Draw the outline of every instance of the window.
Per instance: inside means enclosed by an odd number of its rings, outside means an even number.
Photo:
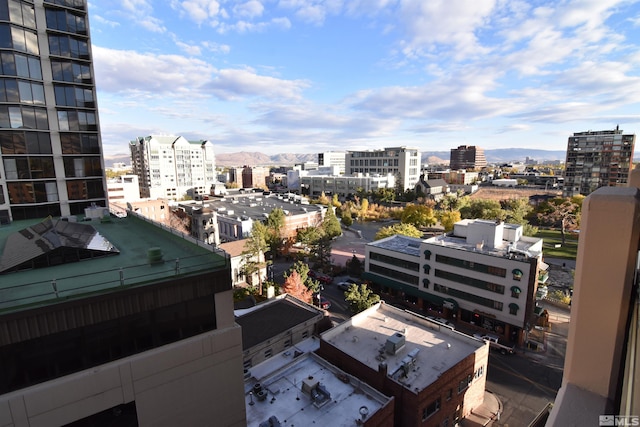
[[[511,287],[511,297],[515,298],[519,298],[520,292],[521,294],[521,290],[519,287],[515,286]]]
[[[423,266],[424,272],[425,274],[429,274],[430,270],[430,265],[426,264]]]
[[[512,272],[513,276],[513,280],[519,281],[522,279],[523,273],[520,269],[514,269]]]
[[[424,421],[425,420],[440,410],[440,398],[438,398],[426,407],[423,410],[422,420]]]
[[[462,393],[464,391],[468,388],[471,383],[473,379],[473,377],[472,375],[468,375],[466,378],[462,379],[459,383],[458,390],[458,394]]]
[[[302,338],[304,339],[308,338],[308,331],[304,331],[302,334]]]
[[[430,282],[429,279],[425,278],[423,280],[423,286],[424,288],[428,288]]]
[[[518,309],[519,311],[519,307],[518,305],[514,303],[510,303],[509,306],[509,313],[512,315],[517,315]]]
[[[430,250],[426,250],[425,249],[424,254],[426,260],[430,260],[431,255],[431,251]]]
[[[447,393],[446,398],[447,401],[451,400],[452,396],[452,389],[449,389]]]
[[[272,349],[267,349],[266,351],[265,349],[264,355],[265,359],[267,359],[271,357],[272,357]]]
[[[252,367],[252,359],[247,359],[249,360],[244,361],[243,366],[244,369],[248,369]]]

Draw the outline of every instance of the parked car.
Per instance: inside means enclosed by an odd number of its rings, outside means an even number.
[[[320,301],[319,304],[320,308],[324,309],[325,310],[329,310],[331,306],[331,301],[324,297],[320,297]]]
[[[347,281],[342,281],[337,284],[337,288],[340,290],[345,291],[349,290],[349,288],[355,284]]]
[[[324,284],[330,284],[333,282],[333,278],[330,276],[316,272],[312,270],[308,271],[308,276],[317,280],[321,283]]]
[[[455,325],[451,322],[448,320],[441,317],[429,316],[427,316],[428,319],[435,322],[443,325],[448,327],[452,329],[455,329]]]
[[[499,338],[496,336],[485,334],[487,335],[477,334],[472,335],[476,338],[482,339],[489,342],[490,348],[500,351],[501,354],[513,354],[515,350],[515,346],[511,345],[506,345],[499,343]]]

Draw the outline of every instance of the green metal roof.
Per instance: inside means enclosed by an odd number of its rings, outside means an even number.
[[[0,313],[19,310],[25,307],[52,304],[66,299],[75,298],[92,293],[103,292],[126,287],[157,283],[167,278],[228,268],[228,260],[223,252],[212,252],[212,247],[201,242],[197,244],[190,237],[170,232],[134,215],[128,215],[127,217],[114,219],[110,222],[92,221],[83,223],[92,225],[97,233],[113,245],[113,250],[119,251],[119,255],[88,259],[77,262],[2,274],[0,274]],[[0,252],[4,252],[10,242],[9,236],[17,231],[38,225],[42,220],[16,221],[9,225],[0,227]],[[149,258],[160,254],[163,262],[151,262]]]

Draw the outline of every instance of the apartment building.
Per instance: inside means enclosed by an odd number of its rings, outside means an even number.
[[[180,233],[162,228],[131,212],[126,218],[103,217],[75,222],[58,219],[19,221],[0,229],[0,372],[0,425],[6,426],[91,425],[128,425],[151,426],[206,425],[245,426],[246,422],[243,388],[241,328],[234,322],[229,260],[226,254]]]
[[[617,127],[613,130],[577,132],[568,138],[563,190],[563,197],[571,197],[577,195],[587,195],[601,187],[607,186],[622,187],[627,186],[629,174],[632,167],[635,141],[635,134],[625,134]]]
[[[90,35],[87,14],[87,2],[83,0],[42,1],[10,0],[0,10],[0,23],[3,33],[3,43],[0,47],[2,83],[0,87],[0,159],[0,225],[14,220],[83,214],[85,208],[94,205],[107,207],[107,196],[97,107]]]
[[[383,188],[395,188],[396,182],[396,176],[392,174],[371,176],[365,176],[359,173],[354,176],[348,176],[308,175],[300,177],[299,181],[302,194],[312,197],[318,197],[324,193],[326,195],[337,195],[343,198],[351,198],[361,190],[368,192],[377,190]]]
[[[535,295],[539,281],[544,277],[548,266],[542,262],[542,239],[522,236],[522,226],[486,220],[464,220],[455,224],[452,233],[423,240],[397,235],[367,244],[365,248],[365,277],[380,287],[382,292],[403,297],[418,309],[437,314],[457,322],[463,322],[468,330],[476,330],[481,333],[490,333],[513,343],[523,343],[527,332],[535,323]]]
[[[321,334],[320,345],[317,354],[327,361],[386,395],[394,398],[395,426],[454,426],[483,403],[484,397],[489,348],[488,343],[461,333],[411,312],[398,309],[381,302]]]
[[[396,186],[401,187],[403,191],[414,188],[419,179],[421,164],[421,154],[418,149],[401,146],[376,150],[358,151],[347,151],[345,162],[345,175],[358,176],[357,174],[368,174],[372,176],[392,174],[396,177]]]
[[[131,154],[133,173],[139,177],[140,194],[141,198],[164,198],[174,200],[188,196],[195,199],[197,195],[209,194],[211,185],[216,182],[214,149],[211,142],[206,140],[190,141],[181,136],[169,136],[152,135],[131,140],[129,145]]]
[[[476,146],[470,146],[462,145],[458,147],[450,150],[450,168],[453,170],[463,169],[464,170],[479,170],[487,166],[486,155],[485,157],[484,149]]]

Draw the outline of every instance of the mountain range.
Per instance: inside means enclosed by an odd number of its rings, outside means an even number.
[[[282,153],[271,155],[259,152],[238,152],[234,153],[224,153],[216,154],[216,166],[224,166],[228,167],[235,166],[287,166],[307,162],[317,162],[317,153],[300,154],[292,153]],[[520,148],[501,149],[485,150],[485,155],[488,162],[493,164],[498,163],[524,162],[527,157],[541,162],[550,161],[566,161],[566,150],[547,150]],[[450,151],[422,151],[422,164],[449,164]],[[105,157],[105,163],[107,167],[111,166],[116,162],[130,163],[130,157],[125,155],[116,155],[109,157]]]

